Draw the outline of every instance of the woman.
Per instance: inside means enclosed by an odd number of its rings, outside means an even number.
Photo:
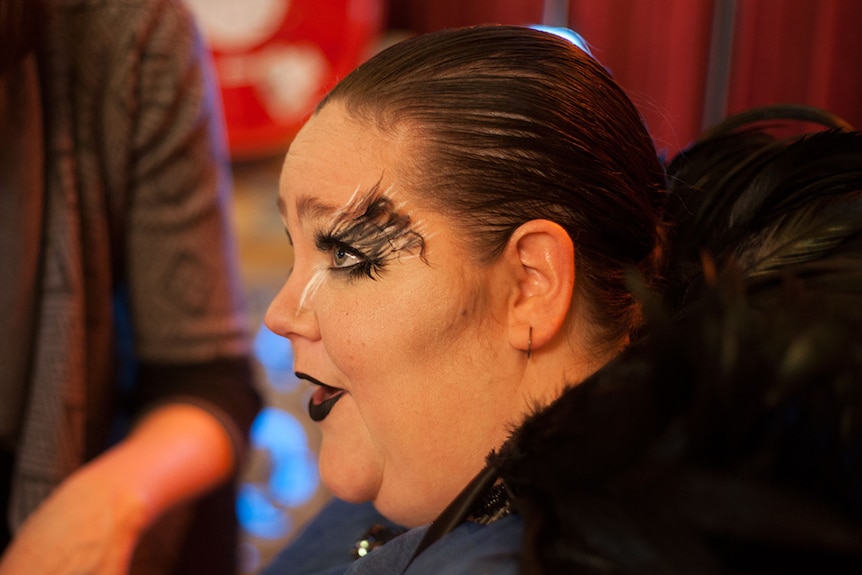
[[[640,118],[622,92],[590,56],[555,36],[523,28],[480,27],[434,33],[398,45],[370,60],[336,86],[296,138],[285,160],[278,204],[295,251],[295,268],[267,314],[269,327],[292,341],[297,375],[315,384],[308,412],[322,427],[321,474],[337,498],[268,569],[267,573],[714,573],[737,569],[790,571],[819,565],[850,573],[861,564],[860,521],[839,516],[834,503],[800,496],[783,481],[797,470],[833,469],[847,484],[830,492],[838,502],[851,501],[859,482],[838,467],[857,464],[858,431],[828,459],[793,458],[799,446],[815,451],[823,420],[852,429],[851,417],[808,416],[812,396],[840,406],[862,388],[859,313],[835,314],[834,302],[859,300],[860,152],[858,135],[841,134],[819,151],[762,138],[729,137],[701,156],[698,146],[672,166],[674,234],[664,230],[664,175]],[[827,276],[808,266],[840,261],[840,298],[804,296],[777,280],[802,267],[800,283]],[[666,316],[648,293],[667,282]],[[674,277],[662,278],[663,253],[673,256]],[[830,353],[806,354],[796,348],[810,340]],[[834,186],[830,211],[817,198]],[[801,372],[787,371],[788,359],[804,359]],[[788,250],[760,253],[771,240]],[[774,425],[794,415],[802,427]],[[823,213],[839,218],[805,226]],[[815,323],[793,312],[815,310]],[[837,381],[832,392],[817,385]],[[790,203],[780,199],[797,186]]]
[[[484,465],[485,459],[529,413],[551,402],[567,386],[579,383],[623,349],[642,321],[639,307],[626,285],[626,270],[637,270],[650,283],[660,268],[663,172],[642,121],[625,95],[596,61],[561,37],[524,28],[486,27],[438,33],[409,40],[383,53],[344,79],[325,99],[291,145],[283,170],[278,204],[296,255],[290,278],[267,312],[268,326],[292,341],[297,376],[316,385],[308,410],[324,432],[319,461],[323,480],[338,498],[352,502],[370,501],[389,520],[412,528],[432,521]]]

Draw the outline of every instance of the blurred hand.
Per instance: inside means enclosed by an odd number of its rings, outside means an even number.
[[[129,437],[74,473],[52,493],[21,527],[0,562],[0,575],[127,575],[139,537],[153,521],[178,503],[191,500],[228,478],[235,464],[230,436],[217,418],[199,407],[185,404],[168,404],[148,413]]]
[[[0,562],[0,575],[126,575],[138,537],[147,524],[147,514],[144,503],[119,482],[123,475],[115,473],[109,460],[97,460],[80,470],[60,486],[24,523]]]

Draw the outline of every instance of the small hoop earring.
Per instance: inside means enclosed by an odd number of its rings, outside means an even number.
[[[528,338],[528,339],[527,359],[530,359],[531,355],[532,341],[532,326],[529,327]]]

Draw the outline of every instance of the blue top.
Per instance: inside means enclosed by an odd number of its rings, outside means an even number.
[[[351,555],[353,547],[373,524],[397,527],[377,513],[371,504],[355,505],[334,498],[304,529],[292,543],[278,554],[261,575],[399,575],[403,572],[407,575],[466,575],[471,574],[517,575],[523,524],[520,515],[513,514],[486,526],[466,522],[429,547],[404,571],[406,565],[427,530],[427,526],[410,529],[362,558],[354,560]]]

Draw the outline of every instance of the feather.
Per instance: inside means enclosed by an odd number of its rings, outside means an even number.
[[[784,270],[791,266],[814,260],[821,261],[840,248],[841,244],[862,235],[862,193],[848,201],[823,201],[806,209],[793,211],[778,218],[775,224],[742,239],[731,254],[742,271],[748,278],[755,278],[761,275]]]
[[[647,305],[648,331],[614,360],[545,409],[531,416],[488,461],[510,488],[525,521],[524,573],[757,573],[862,573],[862,184],[862,139],[859,134],[835,131],[777,139],[742,122],[711,133],[669,164],[670,214],[675,223],[666,291]]]
[[[683,306],[687,298],[683,292],[694,287],[701,274],[703,253],[709,254],[721,268],[735,261],[749,274],[756,275],[812,259],[822,259],[831,251],[860,234],[860,195],[862,191],[862,138],[858,133],[829,131],[793,139],[776,140],[760,131],[746,130],[733,134],[721,134],[718,140],[702,142],[697,149],[684,151],[669,167],[675,202],[671,202],[672,216],[677,222],[676,242],[672,250],[666,303]]]

